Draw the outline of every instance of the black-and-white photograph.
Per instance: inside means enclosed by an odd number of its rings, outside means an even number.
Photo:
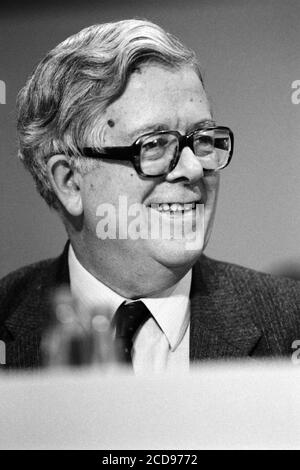
[[[139,0],[54,1],[48,2],[1,3],[0,9],[0,241],[0,422],[0,450],[97,450],[97,462],[104,465],[173,464],[200,464],[199,450],[300,449],[300,26],[300,2],[296,0]]]

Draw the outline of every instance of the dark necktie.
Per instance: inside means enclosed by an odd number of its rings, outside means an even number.
[[[115,339],[118,358],[121,362],[132,363],[131,354],[134,336],[143,325],[151,316],[150,312],[142,301],[135,301],[127,304],[123,303],[118,309],[113,317],[112,324],[116,329]]]

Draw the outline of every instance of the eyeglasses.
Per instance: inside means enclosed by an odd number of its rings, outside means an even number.
[[[81,151],[84,157],[94,158],[124,160],[131,161],[140,176],[151,178],[164,176],[171,172],[176,166],[179,160],[181,152],[185,147],[189,147],[198,158],[204,170],[211,172],[217,171],[226,167],[230,162],[233,153],[234,139],[232,131],[228,127],[218,126],[212,126],[195,130],[187,135],[183,135],[176,131],[158,131],[145,134],[137,139],[131,146],[121,147],[111,147],[99,148],[85,147]]]

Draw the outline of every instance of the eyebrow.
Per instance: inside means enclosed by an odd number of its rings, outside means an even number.
[[[204,127],[208,127],[215,126],[217,122],[212,119],[205,119],[200,121],[199,121],[188,128],[187,134],[188,133],[192,132],[195,130]]]
[[[138,138],[144,134],[151,132],[174,130],[175,129],[170,129],[168,125],[164,124],[159,124],[153,125],[154,124],[139,128],[135,130],[131,133],[129,134],[129,138],[133,140]],[[216,122],[212,119],[205,119],[199,121],[188,127],[187,132],[187,134],[199,128],[212,126],[216,126]]]
[[[132,140],[135,140],[144,134],[145,134],[149,132],[156,132],[164,130],[169,130],[169,127],[166,125],[162,124],[158,124],[154,125],[152,124],[147,126],[139,128],[130,133],[129,136]]]

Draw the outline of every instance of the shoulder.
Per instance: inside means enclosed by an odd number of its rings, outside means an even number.
[[[0,302],[6,298],[8,294],[15,293],[17,294],[24,290],[26,290],[29,288],[36,288],[36,285],[42,283],[46,275],[50,273],[57,259],[55,258],[40,261],[20,268],[8,274],[0,280]]]
[[[37,278],[51,267],[56,258],[51,258],[27,265],[9,273],[0,280],[0,291],[1,293],[12,287],[21,283],[27,282],[35,278]]]
[[[10,273],[0,280],[0,325],[14,311],[22,304],[24,304],[28,299],[32,300],[40,294],[47,286],[51,287],[55,281],[57,262],[58,258],[52,258],[35,263],[21,268]]]
[[[220,295],[224,299],[230,296],[232,304],[238,305],[241,311],[247,311],[252,317],[256,323],[265,324],[277,322],[278,326],[295,328],[296,325],[300,332],[300,282],[287,278],[275,276],[244,267],[235,264],[214,260],[203,255],[199,262],[201,273],[209,291],[220,298]]]
[[[223,282],[226,284],[230,284],[235,286],[235,290],[241,290],[241,293],[247,291],[254,291],[258,289],[264,292],[275,292],[280,295],[288,291],[300,297],[300,282],[287,278],[276,276],[258,271],[235,264],[222,261],[215,260],[205,256],[202,256],[200,260],[201,269],[204,274],[209,280],[211,282],[217,281],[218,283]]]
[[[21,268],[9,274],[0,280],[0,339],[6,343],[7,367],[35,367],[40,364],[40,354],[39,345],[42,333],[48,324],[51,317],[51,294],[53,290],[62,285],[68,283],[68,246],[66,245],[65,249],[61,256],[41,261]]]

